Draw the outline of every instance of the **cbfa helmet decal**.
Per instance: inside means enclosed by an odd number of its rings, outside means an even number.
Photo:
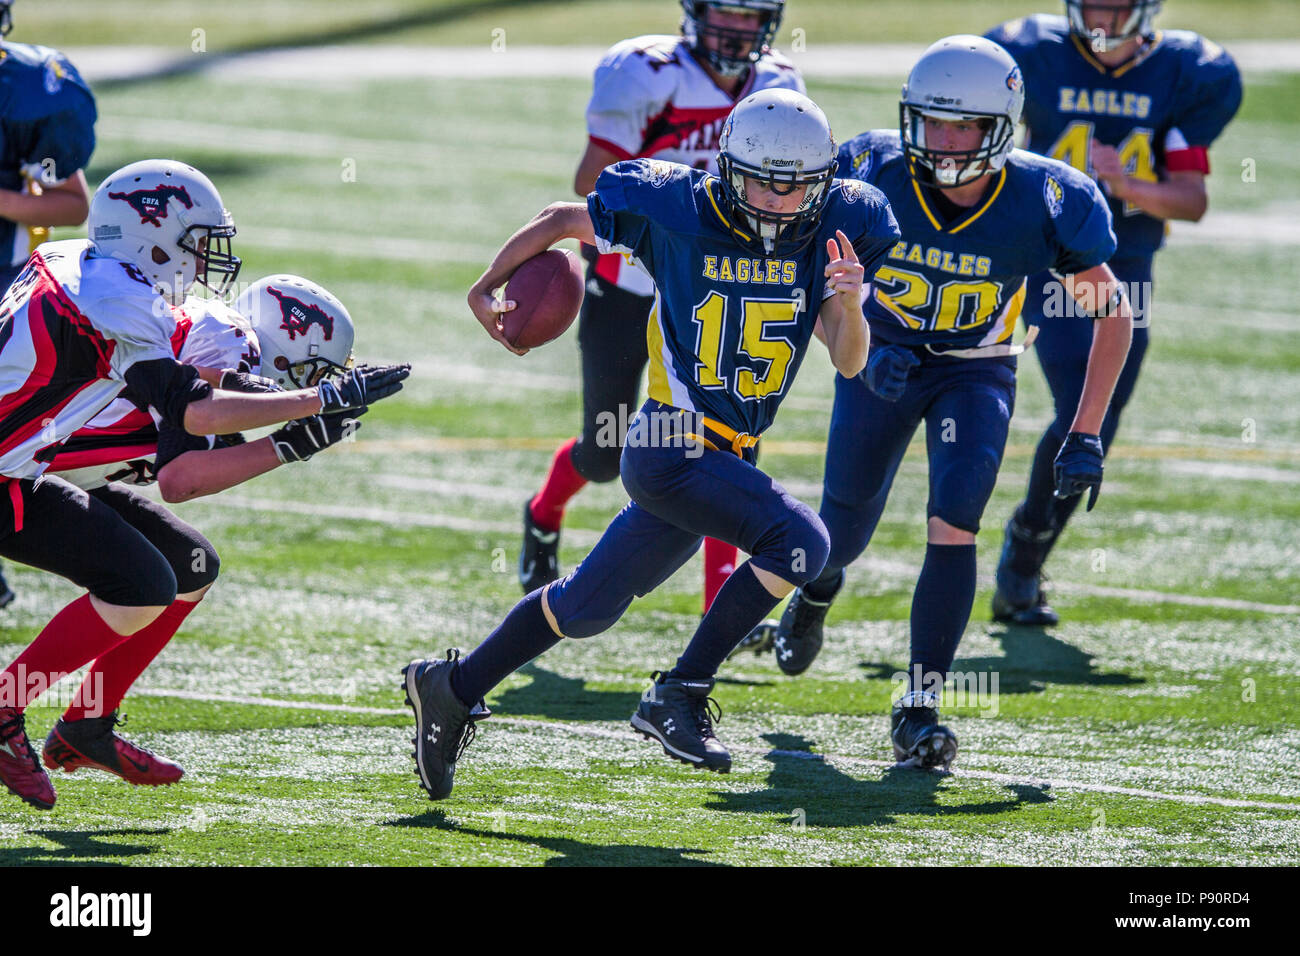
[[[1048,176],[1044,182],[1044,200],[1050,216],[1055,219],[1062,213],[1064,192],[1060,184],[1055,178]]]
[[[312,324],[318,324],[322,327],[326,341],[332,340],[333,318],[317,305],[305,303],[298,299],[286,295],[271,286],[266,291],[279,302],[282,314],[282,321],[280,328],[288,332],[291,342],[298,335],[307,336]]]
[[[1013,92],[1019,91],[1023,86],[1023,81],[1020,69],[1017,65],[1006,77],[1006,87]]]
[[[126,201],[141,217],[142,223],[149,223],[161,229],[161,220],[167,216],[167,204],[170,198],[178,199],[187,209],[194,207],[185,187],[166,184],[161,184],[153,188],[137,190],[129,193],[115,192],[108,193],[108,198]]]

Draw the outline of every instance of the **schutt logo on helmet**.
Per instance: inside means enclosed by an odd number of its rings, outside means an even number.
[[[141,189],[129,193],[117,192],[108,192],[108,198],[126,201],[141,217],[141,222],[151,224],[161,229],[161,219],[167,217],[167,204],[169,199],[176,198],[188,209],[194,207],[185,187],[163,184],[151,189]]]
[[[298,299],[285,295],[277,289],[268,287],[267,292],[279,302],[282,315],[281,329],[288,332],[290,341],[298,335],[308,336],[311,324],[318,324],[322,327],[326,341],[332,340],[333,318],[317,305],[305,303]]]

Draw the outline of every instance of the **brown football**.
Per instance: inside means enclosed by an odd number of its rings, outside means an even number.
[[[552,341],[564,333],[578,314],[584,293],[584,280],[582,262],[574,253],[561,249],[550,249],[526,261],[516,269],[506,285],[503,299],[516,301],[516,308],[502,315],[503,330],[508,341],[517,348],[533,348]]]

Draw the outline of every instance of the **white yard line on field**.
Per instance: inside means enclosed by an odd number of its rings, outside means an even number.
[[[466,518],[438,513],[413,512],[382,508],[254,498],[228,494],[212,499],[212,504],[237,510],[300,514],[309,516],[373,522],[401,528],[439,528],[461,532],[499,535],[514,539],[521,533],[518,521],[505,522]],[[1078,594],[1118,598],[1140,602],[1214,608],[1286,616],[1300,615],[1300,604],[1278,604],[1212,596],[1192,595],[1141,589],[1113,588],[1059,581],[1054,583],[1060,590]],[[584,547],[594,546],[602,533],[586,529],[565,529],[565,539],[568,544]],[[874,558],[873,567],[904,575],[912,574],[917,570],[899,562],[885,562]],[[984,576],[981,584],[990,585],[992,577]]]
[[[1153,790],[1088,783],[1044,777],[1025,777],[989,771],[960,769],[953,771],[953,777],[982,780],[998,783],[1084,791],[1194,805],[1300,812],[1300,803],[1284,803],[1190,794],[1167,793]],[[135,689],[132,693],[148,696],[285,709],[365,715],[411,717],[411,712],[405,708],[384,708],[345,704],[318,703],[251,696],[215,694],[175,689]],[[491,719],[493,724],[620,741],[638,741],[642,738],[636,733],[583,723],[565,723],[495,716]],[[814,754],[809,752],[739,746],[731,746],[732,752],[762,757],[773,756],[812,760],[861,768],[885,769],[894,766],[892,762],[835,754]]]
[[[589,78],[607,49],[602,46],[511,46],[494,53],[486,43],[482,46],[348,45],[275,49],[245,53],[227,54],[152,46],[101,46],[65,49],[65,53],[92,84],[109,80],[143,79],[168,72],[199,72],[235,82],[323,82],[337,87],[372,81],[393,81],[544,78]],[[802,52],[781,48],[809,78],[873,78],[902,81],[927,44],[822,44],[813,38]],[[1224,41],[1227,48],[1246,72],[1300,73],[1300,44],[1292,40],[1268,41]]]

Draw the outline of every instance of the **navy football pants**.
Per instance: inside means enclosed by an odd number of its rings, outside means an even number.
[[[974,533],[979,530],[981,516],[995,485],[1015,398],[1015,360],[1011,358],[972,359],[941,359],[918,350],[923,364],[912,370],[904,396],[894,404],[881,399],[858,378],[838,376],[827,451],[820,516],[830,533],[831,551],[820,580],[829,581],[863,552],[876,528],[900,462],[917,427],[925,421],[929,464],[929,498],[926,517],[939,517],[950,525]]]
[[[591,553],[565,578],[549,587],[547,599],[561,633],[568,637],[591,637],[612,627],[635,598],[649,593],[686,562],[706,535],[740,547],[751,555],[753,565],[799,585],[819,575],[830,548],[826,530],[816,514],[754,465],[727,451],[713,451],[680,436],[670,443],[659,442],[650,447],[633,439],[638,424],[634,421],[621,460],[621,477],[632,500],[615,518]],[[643,407],[639,419],[661,406],[651,401]]]
[[[1031,470],[1026,498],[1020,510],[1020,522],[1031,532],[1061,531],[1083,496],[1055,499],[1054,460],[1070,429],[1081,397],[1093,333],[1093,321],[1085,315],[1029,319],[1041,324],[1035,350],[1053,398],[1056,416],[1039,441]],[[1109,264],[1119,279],[1127,285],[1135,316],[1132,344],[1100,433],[1104,452],[1109,453],[1124,408],[1133,393],[1147,347],[1152,274],[1150,261],[1116,261]],[[1025,315],[1041,317],[1044,283],[1055,281],[1046,273],[1030,278]]]

